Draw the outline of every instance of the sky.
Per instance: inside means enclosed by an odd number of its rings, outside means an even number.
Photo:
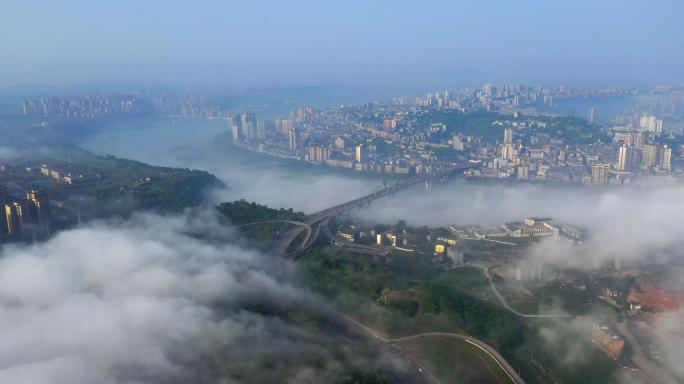
[[[684,67],[684,2],[677,0],[626,1],[592,0],[558,1],[404,1],[354,0],[348,1],[280,0],[183,2],[179,1],[69,1],[4,0],[0,9],[0,85],[92,83],[204,83],[240,86],[323,85],[367,86],[476,84],[500,81],[574,85],[637,85],[684,81],[680,68]]]

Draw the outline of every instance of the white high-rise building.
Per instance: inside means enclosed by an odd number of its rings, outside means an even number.
[[[658,164],[659,168],[663,170],[670,171],[671,169],[672,148],[671,148],[666,145],[665,145],[661,148],[660,149],[658,159]]]
[[[651,115],[641,117],[640,122],[640,127],[645,130],[650,132],[657,133],[661,133],[663,129],[663,120],[659,119],[652,115]]]
[[[289,133],[289,147],[290,151],[294,153],[298,152],[299,148],[298,138],[298,134],[295,128],[290,128]]]
[[[506,128],[504,131],[504,144],[512,144],[513,140],[513,129],[511,128]]]
[[[631,146],[624,145],[619,148],[618,158],[617,171],[631,171],[632,167],[633,154],[633,150]]]

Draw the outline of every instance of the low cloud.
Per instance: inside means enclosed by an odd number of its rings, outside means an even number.
[[[684,292],[684,275],[680,266],[684,256],[684,219],[684,184],[678,181],[646,178],[629,186],[610,188],[590,188],[523,185],[480,184],[458,181],[442,186],[435,186],[429,191],[415,189],[375,203],[369,208],[355,213],[365,221],[390,223],[405,218],[411,225],[464,225],[518,221],[527,216],[553,217],[558,224],[569,224],[585,229],[588,235],[580,245],[561,237],[546,238],[528,247],[518,262],[542,267],[545,271],[566,268],[590,268],[609,265],[617,258],[621,259],[623,268],[638,266],[647,271],[652,268],[662,271],[667,265],[667,275],[657,282],[658,286],[672,292]],[[656,361],[681,380],[684,376],[682,353],[684,346],[684,310],[655,315],[644,322],[636,321],[643,327],[642,332],[651,336],[652,347],[662,356]],[[564,343],[564,354],[558,358],[565,364],[572,366],[586,364],[587,340],[593,324],[600,324],[606,321],[600,314],[591,313],[569,321],[553,322],[539,329],[539,335],[550,345]],[[616,382],[634,382],[638,377],[622,369],[616,376]]]
[[[542,243],[537,250],[532,252],[532,257],[547,258],[553,264],[577,265],[584,263],[593,263],[595,259],[606,260],[619,256],[628,261],[652,258],[664,261],[672,256],[671,252],[662,252],[684,245],[680,236],[684,229],[684,199],[684,183],[646,180],[629,186],[607,189],[583,188],[560,188],[548,186],[516,185],[484,185],[460,181],[437,187],[428,192],[413,189],[392,198],[380,200],[369,208],[355,213],[362,219],[377,222],[394,222],[405,218],[411,225],[463,225],[517,221],[530,216],[552,217],[559,223],[569,224],[586,229],[590,237],[582,247],[573,247],[561,241],[551,239]]]
[[[227,123],[223,120],[179,119],[174,123],[169,119],[157,119],[112,126],[107,132],[89,138],[82,144],[85,148],[102,155],[109,153],[126,158],[134,159],[155,165],[192,168],[205,170],[213,174],[227,185],[229,189],[216,189],[210,196],[211,202],[216,203],[244,198],[277,208],[283,207],[311,213],[354,199],[382,188],[381,178],[361,178],[331,173],[332,167],[316,172],[315,166],[293,161],[289,162],[255,154],[229,146],[230,137],[227,131]]]
[[[17,151],[12,148],[3,146],[0,146],[0,160],[8,160],[13,158],[16,156],[16,152]]]
[[[14,146],[12,147],[4,146],[0,145],[0,161],[8,161],[20,159],[24,159],[42,157],[49,156],[52,152],[47,148],[38,146],[24,147],[18,147]]]
[[[344,373],[345,352],[337,336],[301,327],[287,319],[291,308],[301,308],[310,315],[324,306],[310,293],[292,283],[294,268],[284,261],[279,261],[227,242],[233,235],[230,229],[220,226],[213,215],[205,213],[170,217],[143,214],[126,221],[102,222],[61,233],[45,243],[28,246],[5,246],[0,252],[0,358],[0,383],[218,383],[278,381],[283,382],[328,382]]]
[[[684,379],[684,357],[681,352],[684,351],[684,308],[677,311],[660,315],[650,329],[650,332],[654,333],[656,343],[652,346],[659,350],[662,357],[662,363],[680,380]],[[643,323],[641,327],[647,327]]]
[[[296,210],[311,213],[322,210],[370,193],[382,187],[367,181],[337,176],[311,175],[294,175],[286,173],[264,172],[257,172],[253,170],[245,169],[237,171],[233,171],[229,174],[216,173],[218,177],[231,187],[227,189],[216,190],[213,195],[213,201],[229,201],[244,198],[277,208],[284,207],[291,207]]]

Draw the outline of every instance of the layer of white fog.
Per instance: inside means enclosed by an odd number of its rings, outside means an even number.
[[[377,202],[362,211],[356,212],[356,217],[370,222],[391,223],[404,219],[411,225],[441,226],[504,223],[521,220],[528,216],[552,217],[558,225],[569,224],[587,231],[587,236],[581,245],[572,243],[562,238],[549,238],[529,247],[521,256],[520,263],[531,262],[549,271],[570,267],[590,270],[598,266],[611,266],[617,257],[622,261],[623,268],[667,266],[666,278],[658,282],[659,287],[677,292],[684,292],[684,219],[684,184],[674,181],[644,179],[629,186],[610,188],[551,187],[520,184],[479,184],[462,181],[457,181],[444,185],[433,185],[429,191],[417,188]],[[662,362],[684,379],[684,359],[681,353],[684,348],[684,309],[659,316],[653,326],[658,347],[662,350]],[[600,318],[596,313],[585,317],[555,323],[552,328],[542,328],[541,334],[550,344],[575,333],[585,335]],[[580,361],[579,357],[588,355],[578,345],[567,343],[567,364]],[[559,308],[551,308],[547,312],[558,312]]]
[[[552,217],[559,224],[569,224],[586,230],[589,235],[580,246],[561,239],[547,239],[527,250],[524,257],[547,268],[581,267],[586,268],[611,262],[618,256],[626,267],[644,262],[676,264],[669,280],[660,282],[664,287],[681,289],[682,274],[678,272],[682,257],[684,225],[684,184],[646,179],[627,187],[609,188],[550,187],[519,184],[474,183],[457,181],[444,185],[434,184],[428,192],[418,187],[375,202],[368,207],[353,214],[357,217],[372,222],[389,224],[404,219],[411,225],[445,226],[453,224],[465,225],[519,221],[528,216]],[[212,172],[227,184],[229,189],[215,192],[212,197],[215,202],[243,198],[276,207],[291,207],[309,212],[331,206],[380,188],[383,184],[380,177],[363,179],[294,169],[278,161],[258,161],[239,152],[231,153],[215,142],[225,130],[225,122],[183,123],[179,119],[174,126],[169,120],[156,120],[140,126],[129,126],[88,139],[84,147],[100,154],[110,153],[155,164],[196,168]],[[672,369],[684,377],[684,362],[681,358],[684,312],[680,311],[661,317],[658,327],[664,359]],[[575,333],[577,321],[560,326],[566,330],[544,330],[543,336],[551,340],[562,332]],[[591,319],[580,327],[586,332]],[[581,355],[582,351],[574,351],[572,355]]]
[[[591,249],[593,253],[584,252],[579,256],[576,247],[570,249],[561,245],[555,252],[563,252],[557,255],[552,252],[545,252],[547,256],[571,263],[579,257],[603,256],[611,258],[620,254],[625,260],[664,256],[656,251],[683,244],[681,234],[684,230],[684,199],[684,185],[674,182],[645,180],[627,187],[605,189],[595,188],[537,186],[521,184],[477,184],[458,180],[445,185],[433,185],[430,190],[416,189],[401,193],[393,198],[377,201],[368,208],[358,212],[357,216],[368,221],[390,223],[403,219],[412,225],[447,226],[452,224],[466,226],[475,224],[502,223],[518,221],[531,216],[553,218],[558,225],[567,224],[587,230],[589,236],[582,249]]]
[[[168,217],[146,214],[136,216],[129,220],[92,223],[86,227],[65,231],[44,243],[30,246],[21,245],[0,247],[0,359],[0,383],[191,383],[274,382],[313,383],[334,381],[344,374],[345,344],[329,333],[323,334],[302,328],[277,313],[299,307],[308,313],[324,310],[325,306],[314,295],[292,283],[294,268],[289,262],[268,257],[234,244],[234,232],[218,223],[215,216],[207,212]]]
[[[121,123],[109,127],[102,133],[87,137],[81,145],[85,148],[101,155],[109,154],[157,165],[200,169],[212,173],[225,183],[228,188],[214,191],[210,199],[215,203],[243,198],[277,208],[284,207],[311,213],[366,194],[382,187],[382,180],[362,179],[326,172],[316,172],[315,168],[304,169],[284,162],[256,156],[251,153],[231,148],[220,141],[229,141],[227,120],[185,119],[166,119],[160,118]]]

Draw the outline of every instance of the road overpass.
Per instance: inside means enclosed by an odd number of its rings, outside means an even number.
[[[429,174],[419,175],[399,181],[378,191],[314,213],[307,216],[304,222],[296,222],[303,225],[298,225],[285,233],[272,249],[273,254],[288,255],[296,257],[310,247],[317,238],[322,227],[324,231],[327,226],[327,222],[332,218],[357,208],[365,206],[378,199],[390,196],[400,191],[414,186],[420,183],[447,178],[455,174],[461,174],[470,167],[452,167],[441,170]],[[292,244],[301,236],[302,239],[296,249],[291,249]]]
[[[322,231],[329,238],[356,252],[374,255],[385,255],[394,250],[391,246],[374,246],[358,244],[341,239],[332,234],[328,226],[330,219],[353,209],[362,207],[380,198],[386,197],[420,183],[443,178],[455,173],[461,173],[468,168],[453,168],[427,175],[423,175],[404,180],[375,192],[318,212],[308,215],[304,222],[283,220],[274,220],[256,223],[250,223],[243,226],[269,222],[284,222],[295,226],[283,234],[281,238],[272,249],[273,254],[291,255],[295,257],[310,247]],[[337,313],[344,321],[362,329],[370,337],[382,343],[390,345],[409,359],[427,375],[432,382],[440,384],[439,380],[413,356],[402,349],[398,343],[418,338],[431,338],[438,337],[455,339],[464,341],[479,349],[492,358],[514,384],[525,384],[525,382],[505,358],[493,347],[481,340],[465,335],[443,332],[424,333],[392,339],[385,337],[378,332],[344,314]],[[288,251],[293,243],[301,236],[301,240],[297,248]],[[501,296],[497,295],[510,311],[514,311]],[[487,270],[485,273],[492,283]]]

